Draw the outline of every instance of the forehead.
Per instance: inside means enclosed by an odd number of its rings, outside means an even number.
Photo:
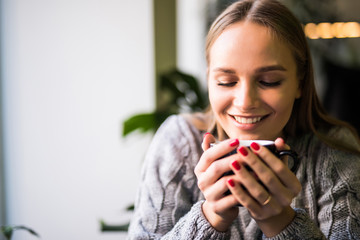
[[[295,62],[291,51],[287,44],[282,41],[280,41],[270,29],[261,25],[247,21],[241,21],[228,26],[215,40],[210,48],[209,61],[209,67],[220,64],[234,65],[233,67],[238,67],[235,65],[240,65],[242,66],[247,65],[278,64],[285,65],[289,68],[295,68]]]

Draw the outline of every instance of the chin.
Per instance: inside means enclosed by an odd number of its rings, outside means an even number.
[[[274,140],[276,139],[278,135],[274,134],[267,134],[263,132],[245,132],[233,130],[231,132],[231,129],[228,133],[226,130],[226,132],[230,139],[231,138],[236,138],[240,140]]]
[[[236,138],[240,140],[259,140],[264,139],[262,135],[261,134],[251,133],[247,133],[236,131],[229,131],[231,132],[226,132],[230,139],[231,138]]]

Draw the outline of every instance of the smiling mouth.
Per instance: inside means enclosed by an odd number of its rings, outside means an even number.
[[[259,122],[268,116],[267,114],[266,116],[260,117],[246,117],[232,116],[235,120],[236,121],[239,123],[244,124],[254,124]]]

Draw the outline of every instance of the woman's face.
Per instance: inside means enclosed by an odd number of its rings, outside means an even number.
[[[249,139],[266,139],[273,140],[282,135],[283,129],[290,117],[295,99],[301,97],[296,71],[296,64],[291,52],[287,45],[275,38],[266,27],[246,21],[242,21],[231,25],[225,29],[212,45],[210,50],[208,72],[208,81],[210,104],[217,120],[230,138]]]

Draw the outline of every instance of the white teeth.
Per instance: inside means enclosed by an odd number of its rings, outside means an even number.
[[[245,124],[252,124],[260,121],[261,119],[261,117],[250,118],[246,118],[242,117],[234,116],[235,120],[240,123]]]

